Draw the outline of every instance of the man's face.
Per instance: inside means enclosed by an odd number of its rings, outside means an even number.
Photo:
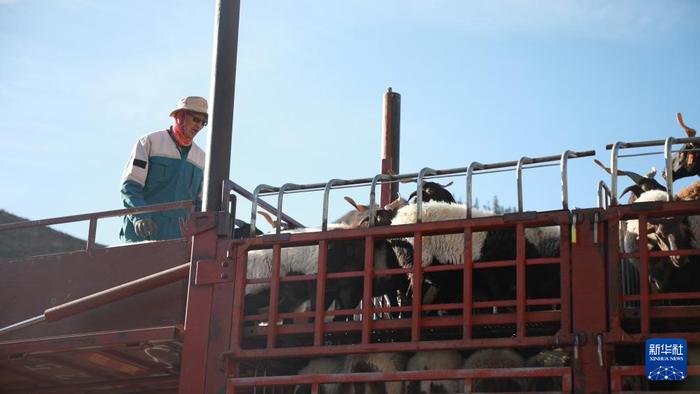
[[[183,130],[186,137],[189,138],[194,138],[199,131],[207,124],[207,115],[195,112],[187,111],[185,114],[185,118]]]

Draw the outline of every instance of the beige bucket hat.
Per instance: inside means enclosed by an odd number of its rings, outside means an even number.
[[[176,108],[171,111],[170,116],[171,116],[177,111],[182,110],[186,110],[190,111],[204,114],[208,116],[208,106],[207,101],[203,97],[195,96],[186,96],[188,97],[181,98],[178,102]]]

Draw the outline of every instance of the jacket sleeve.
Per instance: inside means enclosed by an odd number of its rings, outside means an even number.
[[[123,203],[126,208],[142,207],[146,205],[143,191],[148,171],[150,147],[150,141],[146,135],[137,141],[131,153],[129,160],[126,164],[122,177],[121,194]],[[142,214],[128,215],[129,219],[133,222],[137,220],[150,217],[150,213],[140,213]]]

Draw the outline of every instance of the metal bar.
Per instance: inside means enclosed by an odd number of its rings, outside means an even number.
[[[185,263],[157,273],[150,275],[80,298],[58,306],[47,309],[44,313],[47,321],[52,322],[91,309],[137,294],[187,278],[190,267],[190,263]]]
[[[104,211],[87,214],[73,215],[54,218],[3,224],[0,224],[0,231],[5,231],[22,229],[40,226],[45,226],[82,221],[119,216],[131,214],[151,212],[165,210],[178,209],[180,208],[185,209],[193,207],[193,202],[188,200],[176,202],[150,205],[142,207]]]
[[[280,280],[281,272],[281,248],[280,244],[274,244],[272,252],[272,267],[270,289],[270,299],[268,317],[268,325],[267,348],[270,349],[276,347],[278,310]]]
[[[566,210],[570,209],[568,207],[568,160],[569,156],[572,152],[570,150],[566,150],[562,155],[560,161],[561,188],[562,209]]]
[[[6,327],[0,328],[0,336],[11,332],[19,330],[23,328],[35,325],[46,320],[45,315],[39,315],[23,321],[18,322]]]
[[[516,226],[516,306],[516,336],[523,338],[526,338],[526,305],[527,301],[526,286],[526,258],[525,253],[526,251],[524,225],[521,223],[517,223]]]
[[[323,199],[322,227],[322,231],[327,231],[328,224],[329,198],[329,194],[332,186],[338,183],[343,182],[341,179],[332,179],[328,181],[325,187]]]
[[[424,178],[439,177],[450,175],[465,173],[469,167],[460,167],[440,170],[433,170],[434,172],[429,175],[425,174]],[[532,168],[529,166],[534,164],[557,161],[561,160],[561,155],[553,155],[534,158],[529,158],[523,164],[524,169]],[[316,183],[312,184],[303,184],[288,188],[285,192],[324,190],[326,183]],[[494,169],[512,167],[517,165],[518,161],[511,161],[507,162],[503,162],[487,164],[483,164],[479,170],[490,170]],[[409,180],[416,179],[420,173],[410,173],[408,174],[394,175],[390,176],[391,181]],[[373,178],[360,178],[362,179],[346,180],[344,186],[357,185],[370,185]],[[578,158],[587,157],[595,155],[595,150],[590,151],[572,152],[568,158]],[[277,194],[280,188],[270,187],[263,193],[259,195]]]
[[[422,281],[423,283],[422,260],[423,236],[422,232],[418,231],[414,235],[413,275],[412,282],[412,291],[413,295],[412,300],[411,335],[411,342],[419,342],[421,339],[422,305]]]
[[[604,181],[600,180],[598,186],[598,200],[597,198],[598,203],[597,208],[607,209],[610,202],[611,191],[607,186]]]
[[[625,143],[621,143],[620,149],[636,148],[643,147],[664,146],[666,141],[667,140],[649,140],[645,141],[633,142]],[[674,138],[674,143],[677,144],[696,143],[700,143],[700,137],[693,137],[691,138]],[[610,150],[614,148],[614,144],[606,144],[606,150]]]
[[[252,202],[254,201],[254,195],[250,192],[235,182],[230,180],[226,180],[232,190],[248,200]],[[258,206],[271,213],[274,215],[278,215],[277,210],[275,207],[263,200],[258,199]],[[293,225],[298,228],[306,227],[304,225],[293,218],[283,213],[282,218],[288,223]]]
[[[493,378],[526,378],[549,377],[563,377],[570,376],[571,371],[569,367],[541,367],[539,368],[494,368],[472,369],[426,370],[390,372],[370,372],[340,373],[327,375],[323,374],[303,375],[287,375],[260,377],[233,378],[228,380],[229,388],[233,386],[246,387],[288,385],[320,383],[318,384],[337,383],[351,383],[385,381],[450,380],[468,378],[488,379]]]
[[[645,237],[647,225],[647,216],[644,214],[640,214],[638,222],[639,235],[638,246],[639,254],[640,308],[640,315],[641,335],[648,335],[650,332],[650,316],[649,293],[650,291],[648,278],[650,266],[649,251],[647,247],[647,237]]]
[[[211,109],[210,120],[211,127],[207,142],[206,163],[203,186],[203,200],[202,208],[203,212],[220,211],[226,208],[221,206],[221,189],[222,181],[229,179],[232,144],[234,105],[236,69],[240,12],[240,0],[216,0],[215,13],[215,27],[213,47],[210,92]]]
[[[261,192],[265,190],[270,190],[274,187],[263,184],[259,184],[254,190],[253,194],[253,198],[251,206],[250,233],[250,237],[254,237],[256,236],[255,232],[256,226],[257,210],[259,202],[259,196]]]
[[[88,237],[86,245],[86,250],[93,250],[95,247],[96,239],[96,235],[97,219],[95,218],[91,218],[89,222],[89,226]]]
[[[244,247],[236,244],[231,244],[231,250],[235,257],[235,265],[236,263],[234,282],[233,319],[233,323],[231,331],[231,349],[235,351],[241,349],[242,335],[242,329],[245,312],[244,310],[245,300],[245,290],[246,286],[248,250]]]
[[[364,238],[364,265],[363,288],[362,311],[362,344],[369,344],[371,339],[371,321],[372,319],[370,315],[372,306],[374,264],[373,260],[374,254],[374,245],[373,238],[371,235]]]
[[[518,212],[523,212],[523,196],[522,175],[522,167],[525,162],[530,159],[526,157],[521,157],[518,161],[516,165],[517,190],[518,206]]]
[[[278,201],[276,221],[276,233],[280,235],[281,229],[281,216],[283,201],[284,194],[287,189],[298,185],[291,183],[286,183],[279,189],[278,196]]]
[[[384,174],[377,174],[372,180],[370,189],[369,226],[371,227],[375,225],[376,211],[377,207],[375,202],[376,200],[376,186],[379,181],[387,181],[391,180],[391,176]],[[389,203],[384,203],[384,195],[383,197],[385,183],[382,183],[382,198],[381,203],[383,207]],[[392,189],[392,196],[393,194],[393,187]]]
[[[674,137],[668,137],[665,142],[664,149],[665,168],[666,180],[667,191],[668,197],[668,201],[673,201],[674,197],[673,190],[673,178],[671,175],[673,172],[673,168],[672,161],[673,157],[671,153],[671,149],[674,142]]]
[[[383,98],[382,148],[381,174],[398,174],[400,166],[400,122],[401,98],[400,94],[393,92],[391,87],[389,87]],[[398,184],[393,183],[391,184],[382,184],[380,205],[384,206],[392,201],[394,196],[398,196],[399,188]]]
[[[157,273],[122,284],[48,309],[44,311],[43,315],[36,316],[26,320],[0,329],[0,335],[39,323],[43,321],[53,322],[79,313],[88,310],[155,288],[186,278],[189,273],[190,264],[186,263]]]
[[[324,324],[325,302],[325,295],[327,279],[328,255],[328,240],[319,240],[318,267],[316,285],[316,292],[314,328],[314,346],[320,346],[323,344],[324,334],[323,330]]]
[[[423,179],[426,175],[435,174],[435,170],[426,166],[425,168],[421,169],[418,176],[417,181],[416,209],[417,210],[416,223],[422,223],[422,211],[423,195],[422,191],[423,187]]]
[[[464,231],[463,273],[463,308],[462,313],[463,319],[462,340],[467,341],[472,339],[472,315],[473,303],[472,296],[473,282],[472,235],[471,227],[467,227]]]
[[[619,149],[625,144],[621,142],[617,142],[612,146],[611,157],[611,165],[610,169],[611,177],[611,200],[610,204],[613,206],[618,205],[617,196],[618,191],[617,187],[618,169],[618,155]]]
[[[472,177],[475,170],[483,169],[483,164],[476,162],[471,162],[467,168],[466,177],[466,208],[467,212],[466,217],[467,219],[471,218],[473,201],[472,200]]]

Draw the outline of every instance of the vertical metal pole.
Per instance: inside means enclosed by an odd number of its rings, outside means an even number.
[[[207,151],[203,190],[203,212],[218,211],[225,209],[221,206],[221,186],[223,181],[229,178],[234,106],[235,80],[240,10],[240,0],[216,0],[215,19],[210,90],[211,111],[210,116],[211,129],[207,141]]]
[[[400,142],[400,118],[401,98],[400,94],[393,92],[390,86],[384,95],[383,106],[382,141],[382,151],[381,174],[399,174]],[[381,206],[391,203],[392,199],[398,197],[399,187],[398,183],[382,184],[381,189]]]

